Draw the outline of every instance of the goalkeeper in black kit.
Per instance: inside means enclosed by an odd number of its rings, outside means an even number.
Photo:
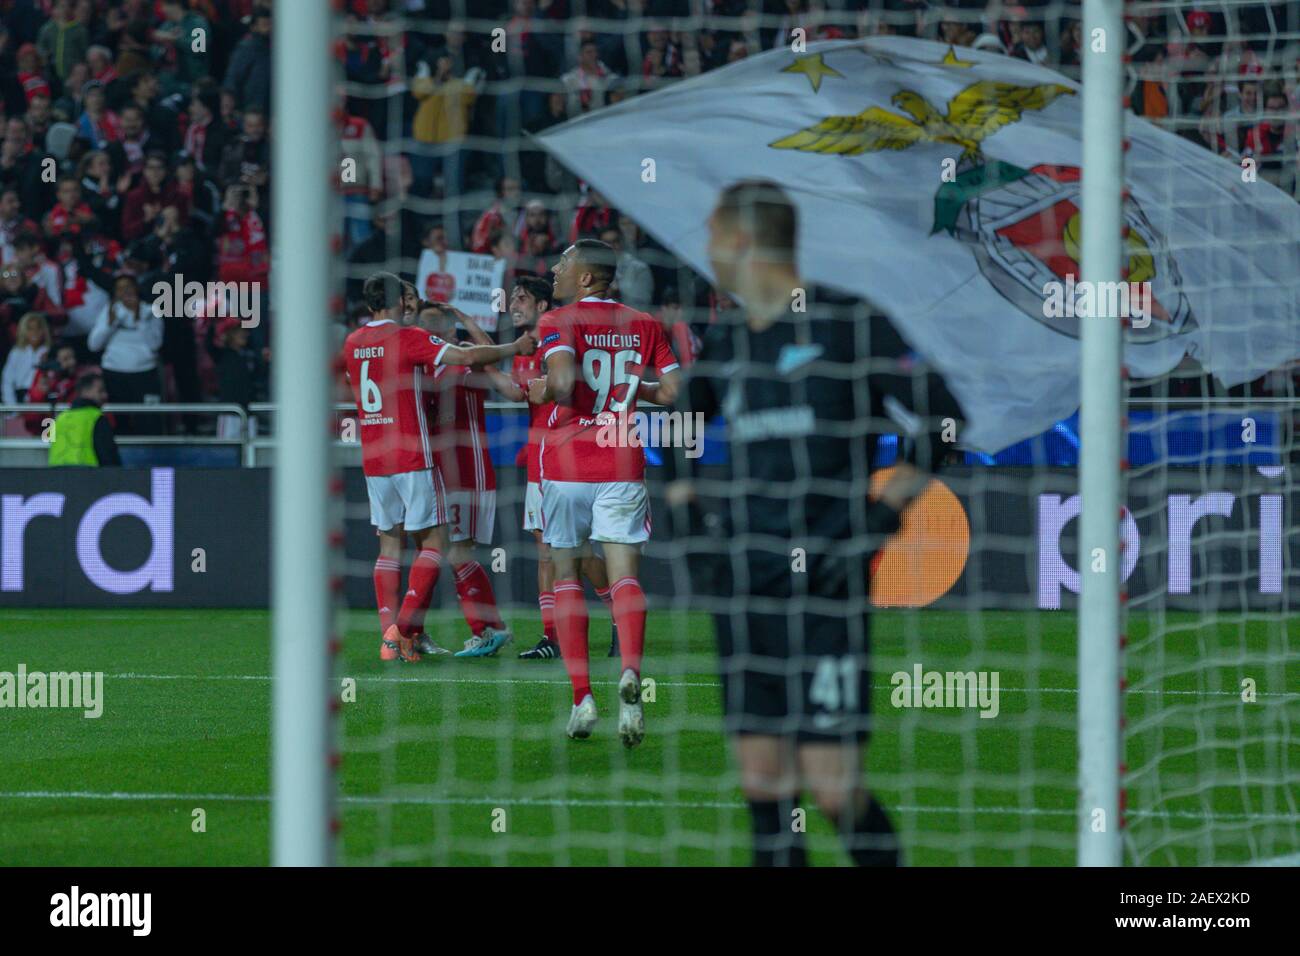
[[[726,475],[678,477],[666,491],[677,516],[688,514],[687,559],[696,599],[714,613],[722,682],[724,719],[752,816],[755,865],[805,865],[800,802],[807,795],[837,829],[851,858],[859,865],[899,866],[902,853],[888,814],[867,788],[862,759],[870,730],[869,577],[872,556],[900,525],[900,513],[930,480],[929,474],[954,447],[962,411],[944,383],[909,351],[890,322],[862,301],[804,284],[796,270],[796,209],[779,185],[750,180],[725,189],[709,221],[711,262],[719,286],[745,304],[712,327],[677,405],[685,411],[725,416],[729,445]],[[869,494],[872,459],[880,435],[900,435],[900,461],[877,499]]]

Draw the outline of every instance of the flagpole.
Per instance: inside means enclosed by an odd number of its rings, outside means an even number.
[[[1078,566],[1081,578],[1077,645],[1079,676],[1078,716],[1079,768],[1078,864],[1082,866],[1117,866],[1123,861],[1120,834],[1120,603],[1122,557],[1119,538],[1121,498],[1121,390],[1122,328],[1119,316],[1104,316],[1105,303],[1119,298],[1094,295],[1100,311],[1081,319],[1081,382],[1079,480],[1081,500]],[[1124,77],[1125,34],[1121,0],[1083,0],[1081,239],[1081,279],[1092,284],[1122,280]]]

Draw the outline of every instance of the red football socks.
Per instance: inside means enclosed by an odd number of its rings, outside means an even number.
[[[574,704],[579,704],[585,696],[591,693],[588,658],[588,616],[582,587],[577,580],[555,581],[554,589],[556,626],[561,653],[573,686]]]

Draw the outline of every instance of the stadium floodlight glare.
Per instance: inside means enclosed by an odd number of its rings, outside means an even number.
[[[1082,584],[1078,612],[1078,745],[1079,751],[1078,864],[1113,867],[1121,862],[1119,787],[1120,743],[1120,556],[1118,525],[1122,497],[1120,480],[1122,327],[1119,315],[1081,319],[1081,383],[1079,481],[1081,504],[1078,564]],[[1120,280],[1122,242],[1124,30],[1121,0],[1084,0],[1084,37],[1099,37],[1103,44],[1087,44],[1082,66],[1083,154],[1081,189],[1082,239],[1081,273],[1084,282],[1112,282]]]
[[[274,865],[319,866],[330,862],[329,718],[327,688],[331,660],[326,648],[331,632],[328,535],[330,452],[327,424],[331,399],[328,376],[329,356],[330,193],[329,165],[334,154],[330,116],[332,17],[322,15],[295,17],[292,28],[276,29],[273,40],[273,83],[277,129],[273,142],[274,264],[273,300],[277,342],[293,344],[277,348],[273,383],[279,441],[273,468],[273,580],[272,861]]]

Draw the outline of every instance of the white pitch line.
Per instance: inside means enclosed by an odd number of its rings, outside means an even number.
[[[544,797],[434,796],[375,795],[371,796],[337,796],[336,802],[349,805],[372,805],[465,806],[469,805],[647,809],[707,809],[744,810],[748,804],[738,801],[674,801]],[[271,799],[270,795],[254,794],[175,793],[68,791],[0,791],[0,799],[41,800],[75,800],[184,802],[189,803],[220,802],[268,803]],[[922,814],[953,814],[961,816],[1006,815],[1053,817],[1074,817],[1078,811],[1071,809],[1024,807],[959,807],[940,805],[890,805],[896,812]],[[1128,810],[1125,815],[1129,818],[1184,819],[1214,822],[1295,822],[1291,814],[1250,814]]]
[[[438,675],[397,677],[374,675],[358,675],[352,678],[360,682],[402,684],[407,683],[445,684],[526,684],[570,686],[569,679],[511,678],[457,678]],[[192,675],[122,673],[105,675],[106,679],[173,681],[240,681],[269,682],[273,679],[268,675]],[[689,687],[716,688],[721,686],[719,682],[707,681],[659,681],[655,685],[661,687]],[[603,681],[591,681],[593,685],[615,686],[618,682],[613,680]],[[351,675],[340,675],[340,680]]]
[[[356,675],[353,679],[362,682],[389,684],[403,684],[410,683],[483,685],[502,684],[569,686],[570,682],[566,679],[487,677],[452,677],[440,675],[393,677],[385,675]],[[105,674],[106,679],[169,681],[236,681],[269,682],[273,679],[268,675],[206,674],[202,675],[127,673]],[[1240,692],[1231,690],[1215,690],[1207,691],[1142,689],[1128,688],[1122,693],[1133,695],[1156,695],[1198,697],[1240,697]],[[1027,688],[1001,685],[998,692],[1032,694],[1060,694],[1077,695],[1077,688],[1049,687]],[[656,680],[656,686],[667,687],[720,688],[721,684],[716,681],[678,681]],[[1257,691],[1257,696],[1288,699],[1300,699],[1300,692],[1272,691]],[[595,685],[615,686],[617,681],[591,681]],[[884,677],[886,672],[877,672],[875,676]],[[340,675],[339,679],[352,675]]]

